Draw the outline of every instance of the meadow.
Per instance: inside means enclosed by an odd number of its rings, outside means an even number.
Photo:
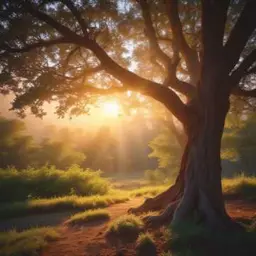
[[[138,255],[144,255],[139,253],[147,251],[144,247],[149,246],[154,251],[156,250],[154,234],[150,234],[145,230],[143,222],[143,216],[137,217],[129,215],[125,215],[118,219],[112,220],[108,207],[115,204],[127,202],[136,198],[152,197],[167,189],[171,182],[161,185],[154,185],[159,183],[151,179],[143,182],[137,182],[137,187],[134,189],[135,180],[128,181],[123,186],[117,185],[110,179],[102,177],[101,172],[88,169],[83,169],[77,166],[74,166],[67,170],[60,170],[53,167],[46,167],[35,169],[30,168],[19,171],[13,168],[0,170],[0,218],[2,222],[14,218],[21,218],[27,216],[35,216],[39,214],[50,214],[60,212],[70,212],[70,216],[65,223],[70,226],[84,225],[93,221],[110,221],[107,233],[111,236],[116,236],[120,238],[125,233],[136,233],[136,243]],[[21,231],[11,230],[0,233],[0,256],[29,255],[40,255],[41,250],[50,242],[56,240],[60,235],[57,227],[31,227],[31,229]],[[256,198],[256,177],[248,177],[244,175],[240,175],[232,178],[225,178],[222,180],[223,190],[226,199],[239,199],[253,202]],[[205,236],[205,234],[193,228],[190,233],[187,230],[170,228],[165,233],[165,239],[171,251],[182,251],[181,246],[189,240],[194,251],[197,251],[196,243],[203,237],[212,241],[205,241],[211,246],[218,246],[222,248],[219,240],[215,237]],[[251,249],[251,244],[255,236],[255,227],[248,236],[239,238],[240,242],[246,240]],[[187,250],[184,255],[188,255],[190,249]],[[132,185],[129,189],[129,181]],[[167,251],[165,255],[169,255]]]

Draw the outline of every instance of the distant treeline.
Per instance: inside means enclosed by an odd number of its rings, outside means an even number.
[[[121,127],[103,126],[93,132],[85,129],[77,128],[60,128],[53,126],[46,126],[41,135],[37,137],[29,134],[23,121],[15,119],[8,119],[0,117],[0,168],[14,167],[18,169],[23,169],[29,167],[39,168],[47,164],[55,166],[60,169],[68,169],[72,164],[77,164],[84,168],[100,169],[107,173],[128,172],[138,172],[150,168],[156,168],[157,164],[155,159],[148,159],[148,155],[151,151],[147,143],[154,138],[158,132],[157,127],[149,129],[146,125],[141,124],[138,129],[136,122],[125,124]]]
[[[28,167],[39,168],[46,165],[51,165],[64,170],[75,164],[79,165],[83,168],[90,168],[96,170],[100,169],[106,174],[124,174],[139,173],[143,174],[146,169],[146,176],[151,179],[155,177],[166,177],[175,176],[178,170],[183,150],[176,139],[175,135],[170,127],[168,122],[157,121],[149,125],[141,119],[121,122],[117,125],[103,126],[93,132],[85,129],[77,128],[58,128],[54,126],[47,126],[43,129],[44,133],[37,137],[29,135],[24,122],[16,119],[13,120],[0,117],[0,168],[5,168],[13,166],[17,169],[24,169]],[[256,174],[256,159],[255,155],[256,149],[256,115],[252,113],[247,114],[229,114],[226,123],[222,144],[223,176],[232,176],[240,172],[248,174]]]

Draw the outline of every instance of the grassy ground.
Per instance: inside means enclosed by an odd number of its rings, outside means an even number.
[[[108,194],[110,195],[98,196],[90,196],[86,197],[72,196],[68,196],[56,198],[48,199],[39,199],[29,200],[25,202],[18,202],[10,204],[2,205],[0,209],[0,218],[4,218],[19,217],[27,215],[36,214],[48,213],[61,211],[76,210],[85,210],[99,208],[104,208],[112,204],[117,203],[128,201],[129,197],[123,194],[119,195]]]
[[[110,215],[108,211],[103,209],[96,209],[94,210],[90,210],[72,215],[66,222],[66,224],[70,225],[85,224],[89,222],[96,221],[101,221],[108,220],[110,217]]]
[[[99,208],[104,208],[112,204],[124,202],[128,200],[132,197],[141,196],[153,196],[157,194],[166,189],[166,186],[155,186],[151,187],[146,187],[130,191],[116,190],[112,190],[106,195],[89,196],[85,197],[75,195],[45,199],[33,199],[22,202],[17,202],[6,204],[2,204],[0,208],[0,218],[6,218],[19,217],[27,215],[36,214],[49,213],[62,211],[75,210],[85,210]]]
[[[203,255],[216,256],[214,255],[222,256],[233,255],[231,256],[252,255],[256,255],[256,227],[255,225],[248,228],[247,232],[238,232],[226,233],[223,231],[222,233],[218,232],[211,232],[199,226],[194,226],[185,222],[184,225],[176,227],[169,227],[169,234],[167,234],[168,246],[173,255],[177,255],[184,256],[188,255],[193,256],[205,256]]]
[[[40,251],[51,241],[58,239],[59,235],[55,228],[51,228],[46,227],[42,228],[36,228],[21,232],[16,232],[15,230],[7,232],[0,233],[0,256],[16,256],[20,255],[33,256],[39,255]]]
[[[144,224],[140,218],[136,216],[131,214],[127,214],[127,215],[122,216],[115,220],[110,223],[108,229],[106,233],[106,238],[112,243],[118,243],[119,241],[124,242],[130,242],[135,241],[138,237],[140,232],[143,230]]]
[[[108,194],[104,195],[88,196],[84,197],[75,195],[71,196],[67,196],[45,199],[32,199],[21,202],[17,202],[0,205],[0,218],[5,218],[18,217],[31,214],[38,214],[55,212],[73,210],[85,210],[99,208],[104,208],[112,204],[126,201],[133,197],[144,196],[152,197],[167,189],[168,185],[163,185],[161,186],[146,186],[131,190],[109,190]],[[230,179],[223,179],[223,192],[227,197],[240,198],[244,200],[251,199],[256,199],[256,177],[249,177],[240,176]]]

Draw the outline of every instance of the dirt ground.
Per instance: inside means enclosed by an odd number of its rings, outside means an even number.
[[[118,252],[117,249],[112,247],[106,242],[104,234],[107,228],[107,223],[94,222],[89,225],[86,225],[82,227],[68,227],[63,223],[59,226],[61,234],[61,238],[57,241],[50,244],[49,247],[42,252],[41,256],[110,256],[121,255],[130,256],[135,255],[134,245],[130,244],[125,246],[125,248],[119,248]],[[240,200],[230,201],[226,204],[228,212],[233,218],[242,219],[251,219],[256,217],[256,203],[252,204],[247,203]],[[130,207],[134,207],[142,202],[143,199],[138,198],[129,201],[125,203],[113,205],[107,208],[111,215],[110,221],[114,219],[127,213],[127,211]],[[161,249],[161,243],[157,245],[159,253]],[[161,241],[161,239],[157,240]]]

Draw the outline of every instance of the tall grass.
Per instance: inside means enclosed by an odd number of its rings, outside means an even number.
[[[108,229],[106,233],[106,239],[110,241],[109,242],[113,243],[113,241],[118,240],[119,240],[123,242],[131,242],[136,240],[139,235],[139,233],[143,230],[144,226],[144,224],[142,220],[137,216],[130,214],[126,214],[116,219],[110,223]]]
[[[110,214],[107,210],[101,209],[97,209],[93,210],[90,210],[83,212],[78,213],[71,216],[66,222],[66,224],[72,225],[76,225],[78,224],[82,225],[90,222],[97,221],[106,221],[110,219]]]
[[[256,199],[256,177],[249,177],[244,175],[240,175],[233,178],[224,178],[222,181],[223,189],[223,193],[227,196],[239,198],[244,199]]]
[[[56,212],[60,211],[79,210],[85,210],[99,208],[103,208],[115,203],[125,202],[130,198],[125,195],[117,195],[109,194],[111,195],[95,196],[82,197],[76,196],[70,196],[48,199],[39,199],[31,200],[24,202],[17,202],[15,203],[2,205],[0,209],[0,218],[4,218],[19,217],[32,214],[38,214]]]
[[[147,186],[136,189],[133,190],[129,192],[129,193],[131,197],[148,196],[155,196],[160,193],[167,189],[169,187],[166,185],[160,185],[158,186]]]
[[[105,179],[101,177],[101,171],[94,171],[90,169],[83,169],[75,165],[65,171],[56,169],[55,167],[44,167],[37,169],[30,168],[19,171],[13,168],[4,169],[0,169],[0,202],[21,201],[31,198],[44,198],[57,197],[71,195],[89,196],[90,195],[104,195],[110,190],[110,183]]]
[[[20,255],[33,256],[40,255],[41,249],[45,247],[49,242],[55,240],[59,238],[58,232],[53,228],[44,227],[42,228],[35,228],[27,230],[22,232],[18,232],[14,230],[13,231],[5,232],[0,233],[0,256],[16,256]]]

